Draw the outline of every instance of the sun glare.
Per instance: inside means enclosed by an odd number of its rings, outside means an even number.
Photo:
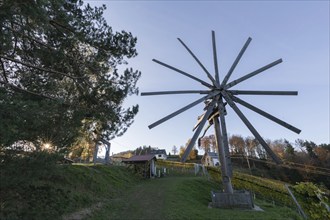
[[[43,147],[45,150],[49,150],[51,148],[51,144],[49,143],[45,143],[44,142]]]

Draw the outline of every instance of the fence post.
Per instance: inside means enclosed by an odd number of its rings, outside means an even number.
[[[296,205],[298,209],[300,214],[302,215],[304,219],[307,219],[307,217],[300,205],[293,194],[289,188],[287,184],[284,184],[284,185],[288,191],[293,200]]]

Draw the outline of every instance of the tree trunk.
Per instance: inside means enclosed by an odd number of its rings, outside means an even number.
[[[93,161],[94,165],[96,165],[98,150],[98,143],[99,145],[98,140],[95,145],[95,147],[93,157]]]
[[[105,162],[106,164],[110,164],[111,160],[110,162],[110,155],[111,143],[107,143],[109,144],[105,144],[106,151],[105,154]]]
[[[251,176],[252,174],[252,173],[249,161],[249,157],[247,155],[246,157],[247,163]]]

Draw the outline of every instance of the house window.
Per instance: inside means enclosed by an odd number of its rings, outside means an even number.
[[[161,153],[160,155],[159,153],[158,157],[162,157]]]

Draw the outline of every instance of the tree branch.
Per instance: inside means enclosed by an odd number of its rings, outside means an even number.
[[[75,32],[67,27],[61,24],[60,24],[54,20],[49,20],[49,23],[53,26],[58,30],[60,30],[55,26],[61,27],[61,28],[66,30],[74,34],[75,34]]]
[[[13,85],[7,82],[1,81],[0,80],[0,84],[2,84],[13,89],[18,91],[27,93],[33,95],[49,99],[53,100],[58,101],[58,100],[49,96],[47,96],[42,94],[34,93],[36,92],[29,91],[25,89],[20,88],[20,87]]]
[[[6,72],[3,61],[0,59],[1,66],[3,71],[3,75],[6,82],[8,83],[8,79],[6,73]]]
[[[17,36],[14,34],[13,33],[15,40],[14,48],[12,54],[13,55],[14,55],[17,47]],[[12,22],[11,25],[13,25]]]
[[[3,27],[11,31],[16,33],[17,34],[18,34],[23,37],[35,42],[45,47],[46,47],[51,50],[55,50],[56,49],[42,42],[31,37],[24,34],[22,33],[24,32],[17,31],[12,28],[5,26]],[[20,25],[16,22],[11,22],[17,25]]]
[[[31,68],[40,70],[41,71],[57,74],[59,74],[72,79],[82,79],[86,77],[74,77],[64,73],[48,69],[40,67],[37,67],[27,63],[22,62],[18,60],[4,56],[0,55],[0,59],[1,58],[12,61],[13,62],[18,63]]]

